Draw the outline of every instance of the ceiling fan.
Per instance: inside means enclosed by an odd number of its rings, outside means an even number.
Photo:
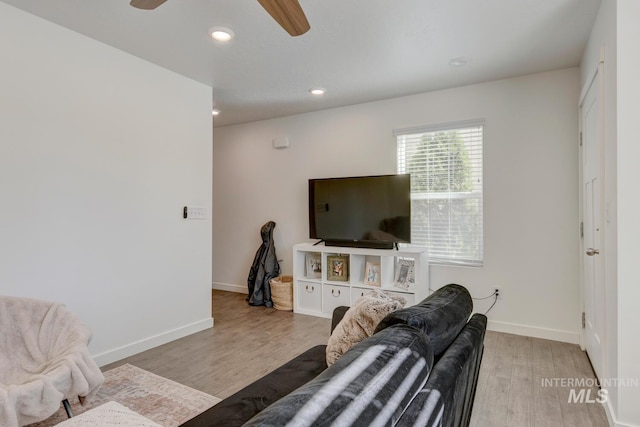
[[[298,0],[257,0],[262,6],[278,23],[282,27],[292,36],[297,36],[305,33],[310,29],[310,25],[307,20]],[[166,0],[131,0],[130,5],[139,9],[152,10],[163,4]]]

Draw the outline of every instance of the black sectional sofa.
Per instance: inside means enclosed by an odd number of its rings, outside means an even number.
[[[417,305],[392,312],[378,324],[375,334],[354,346],[340,357],[337,362],[327,368],[325,352],[326,346],[314,347],[187,422],[181,427],[238,426],[323,426],[327,425],[348,426],[468,426],[470,419],[482,354],[487,318],[481,314],[471,314],[473,307],[472,300],[467,290],[462,286],[451,284],[439,289]],[[341,307],[333,312],[332,331],[348,308]]]

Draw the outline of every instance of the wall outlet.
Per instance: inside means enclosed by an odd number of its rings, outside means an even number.
[[[497,299],[503,299],[504,295],[503,294],[503,289],[500,287],[496,287],[498,286],[494,287],[494,294],[498,295],[497,296]]]

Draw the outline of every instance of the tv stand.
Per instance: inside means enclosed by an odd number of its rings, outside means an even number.
[[[340,306],[350,306],[365,293],[373,289],[380,289],[405,297],[408,307],[423,300],[429,294],[428,249],[421,247],[404,247],[394,250],[373,248],[346,246],[330,246],[326,241],[324,246],[311,243],[296,244],[293,248],[293,274],[294,312],[297,313],[330,318],[335,307]],[[347,274],[341,278],[334,277],[328,270],[330,262],[337,257],[343,257]],[[413,267],[413,282],[406,287],[398,286],[397,280],[399,271],[407,268],[407,262]],[[366,276],[367,264],[378,266],[378,283],[371,283]]]

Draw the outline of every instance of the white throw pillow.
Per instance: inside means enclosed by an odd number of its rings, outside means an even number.
[[[343,354],[356,344],[365,339],[373,334],[379,322],[388,314],[403,307],[406,303],[406,298],[377,289],[373,289],[358,299],[349,309],[335,328],[328,341],[326,352],[327,365],[330,366]]]

